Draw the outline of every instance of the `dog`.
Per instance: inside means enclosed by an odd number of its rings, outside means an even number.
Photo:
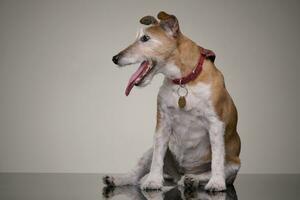
[[[180,185],[187,187],[196,187],[202,184],[207,191],[221,191],[226,190],[226,185],[233,184],[241,165],[239,157],[241,145],[240,138],[237,132],[237,122],[238,118],[237,111],[233,101],[225,87],[223,75],[216,67],[214,63],[215,55],[212,51],[203,48],[182,34],[177,18],[173,15],[160,11],[156,18],[152,16],[145,16],[139,22],[147,26],[140,30],[136,39],[131,45],[113,57],[113,62],[119,66],[141,63],[137,71],[130,77],[125,93],[128,96],[134,86],[143,87],[149,84],[155,75],[161,73],[165,77],[162,85],[159,90],[157,101],[157,120],[153,146],[141,158],[134,169],[128,173],[116,176],[103,176],[104,183],[109,186],[132,185],[140,185],[143,190],[158,190],[162,188],[165,179],[170,179]]]

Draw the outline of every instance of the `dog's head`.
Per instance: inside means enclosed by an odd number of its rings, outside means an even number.
[[[181,33],[180,32],[178,21],[174,15],[170,15],[164,12],[160,12],[157,17],[161,21],[158,21],[155,17],[151,16],[146,16],[140,19],[140,23],[148,26],[140,30],[135,41],[133,43],[116,55],[112,59],[114,63],[120,66],[124,66],[132,64],[140,63],[138,70],[132,75],[130,79],[125,93],[128,95],[134,86],[145,86],[149,84],[154,76],[156,74],[165,66],[166,62],[177,46],[177,40]]]

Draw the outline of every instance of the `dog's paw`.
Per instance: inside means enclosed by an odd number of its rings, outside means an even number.
[[[207,184],[205,186],[205,190],[212,191],[222,191],[226,190],[226,188],[225,179],[222,177],[211,177],[211,178]]]
[[[191,187],[195,187],[196,186],[196,182],[197,182],[193,177],[189,176],[185,176],[184,179],[184,187],[191,188]]]
[[[104,176],[102,179],[104,184],[108,186],[114,187],[115,185],[114,181],[114,177],[110,176]]]
[[[161,189],[163,185],[163,180],[162,176],[161,178],[159,177],[149,176],[144,180],[146,181],[142,182],[141,187],[142,190],[161,190]]]
[[[115,187],[111,186],[107,186],[103,188],[102,193],[103,195],[106,199],[110,198],[115,194],[113,194]]]
[[[196,182],[197,182],[193,177],[188,175],[185,175],[181,177],[181,178],[177,183],[177,185],[185,187],[185,188],[194,187],[196,186]]]

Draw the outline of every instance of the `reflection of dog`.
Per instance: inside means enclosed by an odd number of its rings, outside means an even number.
[[[126,199],[141,200],[146,200],[144,199],[151,200],[195,200],[199,199],[216,200],[238,200],[237,195],[234,186],[229,186],[226,192],[207,192],[201,188],[197,189],[191,189],[187,188],[183,189],[182,187],[171,187],[165,190],[161,191],[152,190],[148,191],[141,191],[138,187],[134,186],[127,186],[113,187],[109,186],[103,188],[103,196],[108,199],[112,199],[112,200],[116,197],[121,196],[126,197]]]
[[[162,73],[166,77],[158,95],[157,116],[157,123],[153,147],[146,152],[132,171],[121,176],[104,176],[104,182],[109,185],[120,185],[141,184],[143,189],[160,189],[163,184],[164,176],[171,177],[180,184],[187,186],[195,186],[199,184],[205,184],[205,189],[217,191],[226,190],[226,184],[232,184],[240,167],[240,139],[236,131],[237,121],[237,113],[235,105],[225,87],[223,76],[213,63],[215,56],[213,52],[200,47],[181,33],[178,22],[175,16],[160,12],[158,16],[160,23],[152,16],[143,17],[140,22],[149,26],[141,30],[135,42],[112,58],[115,64],[122,66],[137,63],[142,63],[130,79],[126,91],[127,96],[134,86],[144,86],[150,83],[155,74]]]

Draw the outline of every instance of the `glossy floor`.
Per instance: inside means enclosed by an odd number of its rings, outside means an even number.
[[[240,174],[235,182],[234,186],[228,187],[227,192],[215,193],[208,193],[200,189],[194,191],[176,187],[165,187],[161,192],[148,192],[140,191],[138,187],[129,186],[125,187],[110,188],[104,187],[101,180],[102,174],[28,174],[0,173],[0,199],[3,200],[61,200],[100,200],[104,199],[121,200],[145,200],[149,199],[154,200],[178,200],[182,199],[229,200],[237,199],[244,200],[254,200],[258,199],[267,200],[300,199],[300,175],[258,175],[254,174],[248,175]]]

